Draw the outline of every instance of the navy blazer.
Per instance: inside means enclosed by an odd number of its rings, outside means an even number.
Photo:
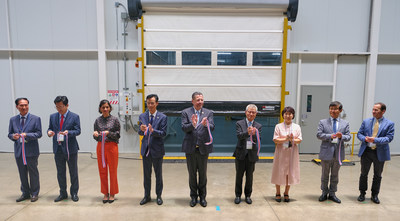
[[[390,152],[389,143],[393,140],[395,127],[393,122],[383,117],[382,121],[381,121],[377,135],[373,142],[376,144],[377,157],[379,161],[390,161]],[[370,119],[365,119],[362,123],[357,135],[358,139],[362,142],[358,155],[360,158],[365,150],[367,146],[365,139],[366,136],[372,136],[373,130],[373,122],[374,118],[368,118]]]
[[[258,161],[259,158],[257,154],[258,152],[258,147],[256,134],[252,136],[253,141],[252,150],[247,150],[247,146],[247,141],[250,137],[247,130],[248,126],[245,118],[244,120],[239,120],[236,124],[236,134],[238,139],[235,151],[233,155],[236,159],[240,160],[244,160],[246,156],[246,150],[248,155],[248,158],[250,162],[254,162]],[[261,135],[261,131],[262,125],[255,121],[253,121],[253,127],[257,128]]]
[[[331,117],[326,119],[320,120],[316,137],[321,140],[321,143],[319,157],[322,160],[332,160],[334,157],[335,149],[337,149],[340,143],[341,148],[340,151],[341,155],[340,158],[342,162],[345,158],[344,142],[346,142],[351,139],[349,127],[349,123],[343,119],[339,119],[339,123],[338,125],[337,132],[342,132],[342,138],[338,140],[338,144],[331,143],[332,140],[330,135],[334,134],[332,124]],[[335,156],[337,160],[339,156]],[[337,151],[337,155],[338,153],[339,151]]]
[[[70,111],[69,110],[64,120],[63,125],[61,131],[69,130],[68,131],[68,149],[70,154],[75,154],[79,151],[79,146],[76,137],[77,136],[81,134],[80,120],[79,115],[76,114]],[[59,147],[61,146],[64,154],[67,154],[66,147],[66,139],[59,145],[58,146],[57,135],[60,131],[60,115],[58,112],[51,115],[50,116],[49,127],[47,131],[52,131],[56,134],[52,137],[53,139],[53,153],[57,153]]]
[[[26,133],[25,142],[25,151],[26,157],[30,157],[39,156],[40,152],[39,151],[39,145],[38,140],[42,135],[41,121],[40,117],[30,114],[29,112],[23,128],[21,128],[20,121],[20,115],[17,115],[11,118],[10,117],[8,138],[14,142],[14,153],[16,158],[21,157],[22,155],[22,146],[19,140],[13,140],[13,134],[18,133]]]
[[[189,107],[182,111],[181,120],[181,129],[185,132],[185,136],[182,145],[182,150],[180,151],[190,154],[194,152],[197,144],[199,147],[199,152],[203,155],[213,152],[213,144],[206,145],[206,143],[210,142],[210,139],[207,127],[200,124],[201,120],[206,116],[208,120],[210,125],[210,130],[213,131],[215,127],[213,119],[213,112],[203,107],[200,112],[200,117],[198,126],[195,128],[191,121],[192,116],[195,112],[193,107]]]
[[[147,153],[147,148],[150,147],[150,154],[152,158],[160,158],[165,155],[164,142],[164,138],[167,132],[167,116],[161,112],[157,111],[156,116],[154,116],[152,125],[153,131],[150,135],[150,140],[149,137],[149,133],[145,136],[143,131],[139,130],[138,134],[144,137],[142,139],[141,150],[141,155],[143,156]],[[139,116],[139,128],[143,124],[148,125],[150,120],[149,117],[149,111],[146,111]]]

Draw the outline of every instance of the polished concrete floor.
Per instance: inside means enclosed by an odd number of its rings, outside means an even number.
[[[280,220],[400,220],[400,192],[397,187],[400,183],[400,157],[395,156],[385,164],[380,196],[381,204],[375,204],[370,201],[368,192],[366,201],[361,203],[357,201],[358,193],[358,181],[360,170],[360,165],[356,156],[347,158],[355,162],[356,166],[343,166],[340,171],[340,179],[337,195],[342,201],[341,205],[331,201],[319,202],[321,167],[311,161],[316,155],[301,155],[301,183],[292,187],[290,193],[291,203],[278,203],[274,201],[275,187],[270,181],[272,163],[257,163],[255,172],[252,198],[254,203],[250,206],[243,202],[238,205],[234,204],[234,186],[235,172],[234,163],[208,163],[208,192],[207,196],[208,206],[204,208],[198,205],[192,209],[189,205],[189,197],[188,176],[185,163],[164,163],[163,168],[164,182],[163,205],[158,206],[154,200],[143,206],[138,205],[143,195],[143,182],[141,161],[133,154],[121,154],[119,163],[118,176],[120,192],[116,197],[116,201],[112,204],[103,204],[97,167],[97,161],[88,153],[79,153],[79,177],[80,181],[79,202],[74,202],[70,199],[57,203],[52,202],[58,195],[58,188],[55,165],[52,154],[42,154],[39,159],[39,165],[41,189],[38,201],[33,203],[28,200],[16,204],[15,199],[21,195],[19,178],[13,154],[9,153],[0,153],[0,188],[2,195],[0,203],[0,220],[141,220]],[[152,197],[155,197],[153,180]]]

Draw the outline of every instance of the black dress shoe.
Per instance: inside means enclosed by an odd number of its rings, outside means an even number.
[[[26,199],[30,199],[30,196],[28,195],[21,195],[17,200],[16,198],[16,202],[20,202],[26,200]]]
[[[237,204],[239,204],[241,202],[241,198],[239,197],[235,197],[234,203]]]
[[[197,198],[192,197],[190,202],[190,206],[193,207],[197,204]]]
[[[333,202],[340,203],[341,203],[341,200],[334,195],[332,197],[330,194],[329,199],[332,200]]]
[[[68,196],[66,195],[62,195],[60,194],[55,200],[54,198],[54,202],[58,202],[64,200],[65,198],[66,200]]]
[[[71,197],[72,201],[76,202],[79,201],[79,197],[75,194],[71,195]]]
[[[31,202],[36,202],[38,199],[39,198],[38,195],[35,195],[31,197]]]
[[[151,201],[151,198],[146,196],[140,201],[140,205],[143,205]]]
[[[363,202],[365,199],[365,194],[361,193],[357,199],[359,202]]]
[[[380,199],[379,201],[378,195],[372,195],[371,198],[372,201],[377,204],[380,204]]]
[[[207,200],[206,202],[205,198],[201,198],[203,199],[200,199],[200,203],[199,203],[202,207],[206,207],[207,205]]]
[[[245,202],[248,204],[252,204],[252,201],[250,197],[248,195],[245,199]]]
[[[319,198],[319,200],[320,202],[325,201],[328,199],[328,198],[326,194],[322,194]]]
[[[160,195],[159,197],[158,195],[157,199],[157,203],[158,205],[162,205],[163,203],[163,201]]]

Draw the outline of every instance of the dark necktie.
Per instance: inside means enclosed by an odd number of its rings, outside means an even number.
[[[337,119],[333,119],[333,132],[336,133],[337,132],[337,128],[336,125]]]
[[[60,131],[62,131],[62,127],[64,122],[64,115],[61,115],[60,127]]]
[[[21,117],[21,128],[22,130],[25,124],[25,117]]]
[[[150,123],[152,126],[153,122],[154,115],[151,115],[150,118]]]

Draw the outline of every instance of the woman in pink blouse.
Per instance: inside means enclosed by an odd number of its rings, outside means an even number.
[[[108,100],[102,100],[99,105],[99,111],[102,115],[95,120],[93,136],[96,141],[98,141],[97,146],[97,153],[98,165],[101,183],[101,191],[104,195],[103,199],[103,203],[113,203],[116,195],[119,191],[117,178],[118,156],[118,143],[120,136],[120,125],[119,121],[117,117],[111,115],[112,107]],[[110,184],[110,188],[108,185],[108,172],[109,170]]]
[[[276,145],[274,156],[273,167],[272,172],[271,183],[276,184],[276,195],[275,199],[277,202],[281,202],[280,186],[285,185],[284,199],[285,203],[290,201],[289,197],[289,193],[290,185],[298,184],[300,180],[299,154],[298,145],[302,140],[301,129],[299,125],[292,122],[294,118],[295,114],[295,110],[291,107],[288,106],[283,109],[282,114],[284,122],[277,124],[275,128],[273,140]]]

